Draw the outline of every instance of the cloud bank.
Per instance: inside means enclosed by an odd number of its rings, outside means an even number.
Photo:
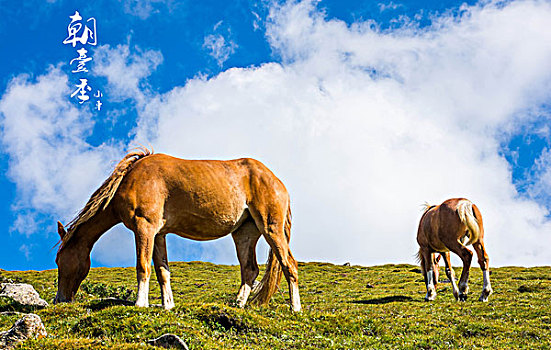
[[[230,69],[210,79],[196,78],[164,95],[156,103],[159,112],[152,118],[143,115],[139,124],[146,126],[138,135],[154,128],[153,143],[157,149],[189,158],[230,158],[248,155],[262,160],[286,183],[292,195],[295,217],[292,245],[298,258],[305,260],[349,261],[365,264],[411,261],[416,250],[415,233],[420,214],[418,206],[426,200],[437,203],[454,196],[470,197],[482,210],[486,225],[488,250],[493,264],[549,264],[551,255],[541,247],[551,240],[551,224],[548,219],[549,202],[536,200],[528,195],[520,195],[513,184],[510,166],[501,152],[501,143],[518,129],[525,128],[538,117],[524,111],[548,101],[551,77],[551,33],[546,29],[551,17],[550,4],[539,2],[515,2],[504,5],[489,4],[462,8],[458,15],[443,15],[427,28],[420,28],[413,22],[397,30],[380,31],[370,21],[349,25],[337,20],[328,20],[312,1],[273,7],[268,20],[266,37],[283,62],[265,64],[258,67]],[[548,165],[541,160],[542,168],[534,183],[545,181]],[[229,241],[225,250],[232,250]]]
[[[529,190],[520,194],[514,186],[510,166],[503,154],[502,145],[510,137],[549,116],[531,112],[550,100],[551,88],[551,5],[545,2],[527,1],[463,7],[457,15],[441,15],[430,27],[420,28],[413,21],[396,30],[380,31],[372,21],[350,24],[326,18],[314,1],[274,5],[266,23],[266,37],[280,61],[247,68],[231,68],[211,78],[198,77],[161,95],[150,92],[135,95],[138,117],[132,143],[152,144],[156,150],[186,158],[231,158],[249,156],[261,160],[283,180],[291,194],[294,218],[291,246],[297,259],[365,264],[412,262],[416,248],[415,235],[423,201],[438,203],[450,197],[464,196],[480,206],[486,226],[486,242],[491,265],[536,265],[551,264],[551,252],[543,248],[551,243],[551,223],[549,219],[550,150],[543,150],[531,175]],[[88,115],[78,116],[66,97],[67,79],[55,68],[35,81],[22,75],[14,80],[0,102],[3,130],[2,139],[10,156],[10,177],[18,184],[20,208],[47,213],[76,211],[108,173],[115,153],[120,155],[124,147],[110,140],[95,148],[84,141],[93,119]],[[106,48],[99,75],[106,77],[113,92],[121,88],[128,99],[163,60],[160,52],[129,52],[126,47]],[[209,243],[199,250],[197,244],[171,238],[169,242],[169,259],[198,258],[221,263],[237,263],[231,238]],[[132,236],[122,231],[99,242],[94,254],[101,263],[116,264],[130,261],[134,249],[129,248],[129,256],[121,258],[111,241],[131,245]],[[35,104],[33,90],[43,87],[45,103]],[[59,171],[58,163],[88,165]],[[124,75],[134,61],[134,75]],[[35,156],[46,152],[45,158]]]

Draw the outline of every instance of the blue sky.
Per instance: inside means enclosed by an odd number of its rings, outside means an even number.
[[[551,241],[551,160],[549,123],[551,96],[551,4],[543,1],[466,2],[448,1],[198,1],[127,0],[83,2],[55,1],[0,2],[0,143],[1,236],[0,269],[45,269],[55,267],[56,220],[68,222],[127,150],[140,143],[152,145],[157,151],[185,158],[231,158],[248,156],[260,159],[284,181],[291,193],[295,220],[292,247],[298,259],[367,264],[413,261],[419,204],[464,195],[480,206],[485,219],[489,257],[496,265],[551,265],[551,253],[544,249]],[[174,237],[169,238],[169,260],[206,260],[221,263],[237,263],[231,238],[202,244]],[[117,226],[99,241],[92,254],[93,266],[134,265],[134,247],[131,232]],[[89,73],[72,73],[76,66],[69,64],[83,45],[64,45],[70,18],[78,10],[84,21],[95,18],[98,45],[87,44]],[[101,110],[95,110],[96,97],[82,104],[70,96],[81,78],[103,93]],[[259,246],[260,259],[264,259],[266,246]]]

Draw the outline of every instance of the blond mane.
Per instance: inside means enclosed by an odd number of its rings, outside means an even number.
[[[144,147],[140,147],[134,151],[127,154],[116,166],[112,173],[92,195],[84,207],[67,225],[67,232],[61,240],[60,250],[70,241],[78,227],[92,218],[101,210],[105,210],[116,192],[124,176],[129,172],[136,161],[153,154],[153,150],[150,150]]]

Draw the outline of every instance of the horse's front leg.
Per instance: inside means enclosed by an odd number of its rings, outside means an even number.
[[[444,259],[445,264],[446,274],[452,286],[452,291],[455,298],[457,301],[459,298],[459,290],[456,281],[455,273],[451,264],[450,256],[450,252],[446,252],[441,254],[441,255]]]
[[[248,220],[237,230],[232,235],[236,247],[238,259],[240,263],[241,271],[241,285],[237,297],[236,303],[238,307],[243,308],[247,301],[255,280],[259,273],[255,250],[258,240],[261,234],[252,220]]]
[[[163,307],[168,310],[173,308],[175,306],[170,284],[170,274],[167,255],[166,240],[166,235],[162,234],[155,235],[155,241],[153,253],[153,261],[157,279],[160,286],[162,302]]]
[[[148,296],[149,288],[149,282],[151,274],[151,262],[153,253],[154,239],[157,232],[156,228],[144,218],[141,217],[136,219],[135,239],[137,260],[136,267],[138,287],[136,306],[141,307],[149,307],[149,301]]]

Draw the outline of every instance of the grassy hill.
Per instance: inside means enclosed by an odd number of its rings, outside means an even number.
[[[324,263],[300,263],[299,268],[303,313],[293,314],[289,311],[286,283],[282,283],[281,289],[266,308],[248,307],[243,310],[232,307],[240,282],[238,267],[193,262],[171,264],[172,284],[176,305],[175,309],[166,311],[158,307],[143,308],[121,305],[105,299],[111,297],[134,299],[136,282],[134,268],[93,268],[80,290],[75,303],[51,306],[35,312],[43,319],[49,337],[26,342],[21,348],[72,349],[148,349],[144,341],[168,333],[177,334],[188,343],[190,349],[306,349],[323,348],[346,349],[434,349],[467,348],[502,349],[519,348],[550,348],[551,330],[551,267],[524,268],[520,267],[494,268],[491,275],[494,291],[489,303],[477,302],[482,283],[480,269],[473,268],[471,272],[471,294],[468,302],[460,303],[454,301],[449,283],[439,283],[437,300],[430,303],[424,302],[424,285],[418,267],[412,265],[356,266],[340,266]],[[50,302],[56,293],[56,270],[15,272],[0,271],[0,279],[12,279],[32,284],[44,300]],[[3,312],[0,316],[0,330],[7,330],[20,316]],[[159,288],[153,276],[151,283],[150,304],[160,304]],[[18,310],[8,299],[0,298],[0,311]]]

